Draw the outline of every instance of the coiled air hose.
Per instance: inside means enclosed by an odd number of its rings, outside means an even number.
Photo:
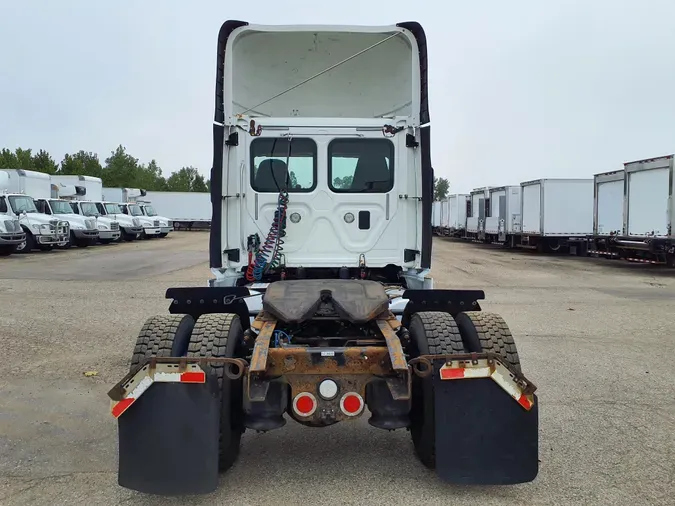
[[[246,274],[246,279],[251,282],[261,280],[264,273],[280,265],[281,255],[283,248],[286,224],[286,212],[289,198],[287,190],[281,190],[278,196],[278,201],[273,220],[269,232],[265,241],[261,246],[256,253],[255,260],[249,263]]]

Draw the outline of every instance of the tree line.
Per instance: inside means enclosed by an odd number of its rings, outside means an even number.
[[[31,170],[56,175],[81,175],[101,178],[104,187],[137,188],[154,191],[208,192],[211,184],[195,167],[189,166],[174,172],[167,177],[163,176],[162,170],[154,159],[145,165],[127,152],[125,147],[120,145],[101,163],[97,154],[81,150],[75,153],[65,155],[59,164],[47,151],[41,149],[35,153],[30,149],[17,148],[13,151],[5,148],[0,151],[0,169],[16,169]]]

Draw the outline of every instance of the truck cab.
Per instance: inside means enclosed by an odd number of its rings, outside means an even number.
[[[119,222],[106,216],[102,216],[98,208],[94,202],[81,200],[69,200],[70,207],[76,215],[94,219],[98,229],[99,239],[102,243],[109,243],[119,239],[120,235],[120,226]]]
[[[138,238],[143,229],[139,219],[123,213],[119,205],[115,202],[100,201],[98,202],[94,202],[100,215],[118,222],[121,234],[117,240],[132,241]]]
[[[156,217],[150,217],[145,215],[138,204],[134,202],[123,202],[118,204],[123,213],[133,218],[137,218],[142,226],[142,230],[140,234],[141,238],[157,237],[161,235],[162,231],[160,220]]]
[[[16,248],[16,253],[25,253],[37,249],[47,251],[52,249],[56,246],[64,246],[68,241],[70,233],[68,221],[60,219],[40,212],[35,205],[34,198],[47,197],[51,195],[50,175],[21,169],[3,169],[0,173],[0,191],[4,191],[4,196],[6,203],[4,214],[19,221],[22,230],[25,234],[25,238]]]
[[[8,198],[4,195],[0,195],[0,256],[6,256],[12,254],[23,243],[25,243],[26,234],[23,230],[19,221],[16,217],[10,215],[8,211]]]
[[[150,201],[143,201],[137,200],[136,202],[145,216],[154,220],[159,220],[160,228],[160,232],[159,237],[166,237],[173,229],[173,224],[172,220],[163,216],[159,216],[152,205]]]
[[[55,198],[38,198],[34,199],[36,207],[39,212],[65,220],[69,223],[70,235],[67,244],[63,247],[68,248],[72,246],[86,247],[95,244],[99,237],[99,232],[95,218],[89,218],[75,214],[68,201],[58,197],[85,191],[84,188],[76,187],[67,187],[59,185],[52,185],[52,193]]]

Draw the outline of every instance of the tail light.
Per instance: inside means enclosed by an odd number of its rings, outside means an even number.
[[[341,409],[345,415],[350,416],[355,416],[359,415],[362,411],[364,407],[364,401],[361,395],[357,393],[353,392],[348,392],[341,397],[340,404]]]
[[[315,411],[317,407],[317,401],[314,395],[308,392],[301,392],[294,398],[293,403],[293,409],[296,414],[303,417],[307,417],[312,415]]]

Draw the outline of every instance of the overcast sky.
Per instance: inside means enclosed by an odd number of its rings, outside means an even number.
[[[134,2],[0,0],[0,147],[46,149],[60,162],[64,153],[83,149],[97,152],[102,160],[120,143],[144,163],[155,157],[166,174],[190,164],[208,174],[212,153],[212,126],[217,32],[226,18],[265,24],[319,23],[324,24],[390,24],[407,20],[418,20],[426,30],[429,46],[430,103],[432,124],[432,159],[436,174],[450,179],[451,192],[466,192],[477,186],[513,184],[542,177],[583,177],[620,168],[625,161],[675,152],[675,0],[519,1],[398,1],[374,2],[343,0],[338,2],[257,0],[249,2],[149,0]]]

